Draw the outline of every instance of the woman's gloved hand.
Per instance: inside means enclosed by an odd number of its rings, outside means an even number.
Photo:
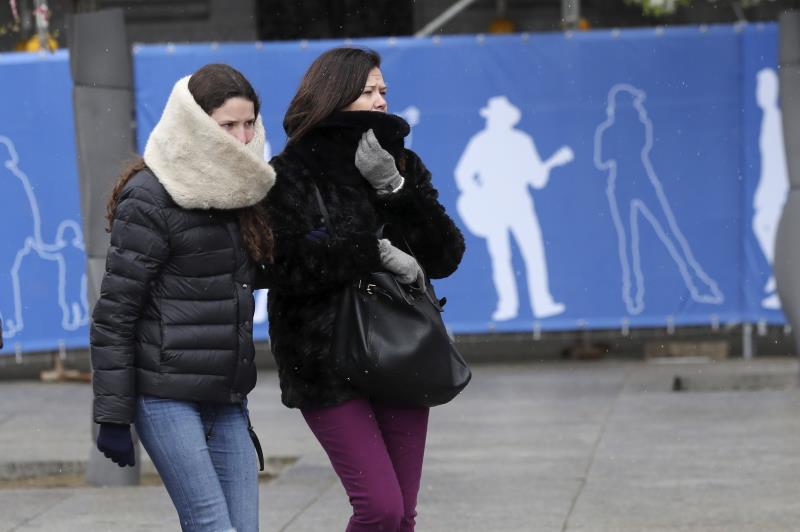
[[[400,283],[407,284],[416,284],[418,288],[424,292],[426,291],[425,279],[424,274],[420,266],[414,257],[393,246],[388,239],[379,239],[380,260],[384,268],[395,275]]]
[[[397,169],[394,158],[389,152],[382,148],[372,129],[370,129],[361,136],[355,156],[355,165],[363,176],[381,195],[395,192],[402,187],[404,180]]]
[[[129,425],[114,424],[108,423],[101,423],[96,442],[98,450],[105,456],[121,467],[135,465],[135,453],[130,429]]]

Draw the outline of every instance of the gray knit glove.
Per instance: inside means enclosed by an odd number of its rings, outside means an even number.
[[[382,148],[372,129],[370,129],[361,136],[355,156],[355,165],[363,176],[381,195],[395,192],[402,187],[404,180],[397,169],[394,158],[389,152]]]
[[[379,244],[380,260],[384,268],[395,275],[400,283],[407,284],[415,283],[420,290],[426,291],[425,279],[423,271],[414,257],[393,246],[388,239],[380,239]]]

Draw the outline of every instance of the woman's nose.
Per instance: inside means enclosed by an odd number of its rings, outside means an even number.
[[[248,139],[248,133],[244,127],[237,127],[233,132],[234,137],[238,140],[244,144],[247,144],[250,139]]]

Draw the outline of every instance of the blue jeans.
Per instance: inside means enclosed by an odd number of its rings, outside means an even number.
[[[251,532],[258,530],[258,486],[256,454],[248,432],[248,422],[245,412],[246,404],[209,404],[158,398],[150,396],[138,396],[135,426],[142,444],[153,461],[179,515],[182,531]]]

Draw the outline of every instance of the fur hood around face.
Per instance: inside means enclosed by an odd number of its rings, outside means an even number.
[[[188,88],[189,75],[176,83],[168,100],[160,120],[150,135],[144,151],[144,160],[173,199],[180,207],[188,209],[235,209],[252,206],[264,198],[275,182],[275,171],[264,159],[265,133],[261,117],[257,117],[254,138],[246,146],[226,133],[195,101]]]

